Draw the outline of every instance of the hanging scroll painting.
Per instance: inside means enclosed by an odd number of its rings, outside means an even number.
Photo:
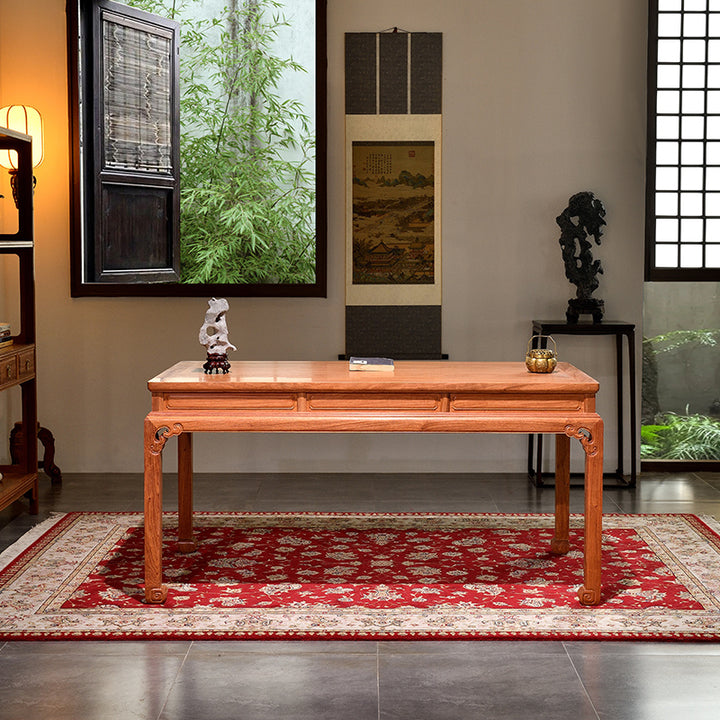
[[[440,238],[439,144],[432,132],[408,133],[408,125],[403,122],[402,133],[404,138],[415,135],[414,139],[397,139],[388,127],[371,132],[375,139],[353,139],[348,144],[347,280],[349,304],[439,304],[441,271]],[[369,136],[355,127],[353,136],[363,138]],[[415,127],[427,124],[414,122]],[[374,125],[365,119],[364,125]]]
[[[352,282],[357,285],[378,284],[425,285],[434,283],[434,142],[411,142],[353,142],[352,219],[353,224],[352,245]]]
[[[370,33],[347,33],[345,39],[346,181],[346,355],[384,355],[398,359],[426,359],[443,357],[441,343],[441,237],[442,33],[395,32]]]
[[[381,305],[441,305],[441,33],[355,33],[346,35],[346,304],[350,306]]]

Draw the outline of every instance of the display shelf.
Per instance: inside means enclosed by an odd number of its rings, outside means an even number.
[[[37,417],[35,345],[35,305],[32,142],[29,136],[0,127],[0,149],[13,151],[17,154],[16,199],[7,197],[2,199],[4,213],[17,212],[17,233],[0,233],[0,255],[14,255],[18,257],[19,273],[19,327],[15,328],[11,344],[0,347],[0,393],[15,386],[20,388],[22,409],[23,446],[20,453],[22,460],[14,465],[0,466],[0,510],[28,495],[30,513],[38,513],[38,457],[36,436]]]

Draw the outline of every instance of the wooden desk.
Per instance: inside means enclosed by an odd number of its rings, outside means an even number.
[[[144,437],[145,489],[145,600],[150,603],[163,603],[168,589],[162,582],[162,452],[168,438],[178,435],[179,529],[179,550],[189,552],[195,548],[192,524],[192,432],[361,432],[550,433],[556,436],[555,531],[550,550],[559,555],[569,550],[570,439],[578,438],[585,452],[584,582],[578,593],[581,603],[592,606],[600,601],[603,464],[603,422],[594,407],[599,383],[567,363],[560,363],[553,374],[530,374],[522,363],[399,361],[392,372],[349,371],[346,362],[233,362],[229,375],[204,375],[201,362],[181,362],[147,382],[152,395],[152,409],[145,420]]]

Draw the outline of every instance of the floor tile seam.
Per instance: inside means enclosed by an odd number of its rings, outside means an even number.
[[[708,488],[712,489],[720,494],[720,489],[711,483],[697,471],[694,471],[689,474],[693,477],[693,480],[700,482]]]
[[[591,696],[569,651],[567,643],[563,642],[563,648],[577,678],[580,683],[582,690],[590,705],[595,716],[596,720],[600,720],[600,715]]]
[[[380,720],[381,714],[380,680],[380,642],[375,642],[376,654],[376,698],[377,720]]]
[[[179,677],[182,672],[187,661],[190,653],[195,643],[194,641],[191,641],[186,649],[182,659],[175,673],[171,683],[170,682],[162,705],[155,720],[162,720],[169,702],[171,696],[178,682]]]

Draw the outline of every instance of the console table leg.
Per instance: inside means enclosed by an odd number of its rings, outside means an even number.
[[[158,446],[155,426],[146,419],[145,426],[144,469],[144,517],[145,525],[144,532],[145,568],[145,602],[157,604],[165,602],[168,588],[162,584],[162,445]]]
[[[616,472],[618,478],[624,477],[624,425],[623,420],[624,388],[623,365],[622,353],[623,349],[623,334],[616,334],[616,365],[617,415],[618,419],[617,428],[617,443],[618,465]]]
[[[585,542],[584,553],[584,583],[577,594],[582,605],[597,605],[601,598],[601,560],[603,481],[603,423],[599,419],[590,429],[591,437],[582,443],[585,451],[585,495],[584,538]]]
[[[178,539],[178,551],[185,553],[193,552],[196,548],[197,544],[193,536],[193,469],[192,446],[192,433],[184,432],[178,436],[178,508],[179,516]]]
[[[630,486],[635,488],[637,477],[637,445],[636,392],[635,348],[634,332],[628,334],[629,369],[630,381],[630,396],[629,400],[630,410],[630,461],[631,465],[630,470]]]
[[[551,544],[551,551],[556,554],[566,554],[569,549],[569,526],[570,476],[570,436],[557,434],[556,439],[555,501],[555,534]]]

